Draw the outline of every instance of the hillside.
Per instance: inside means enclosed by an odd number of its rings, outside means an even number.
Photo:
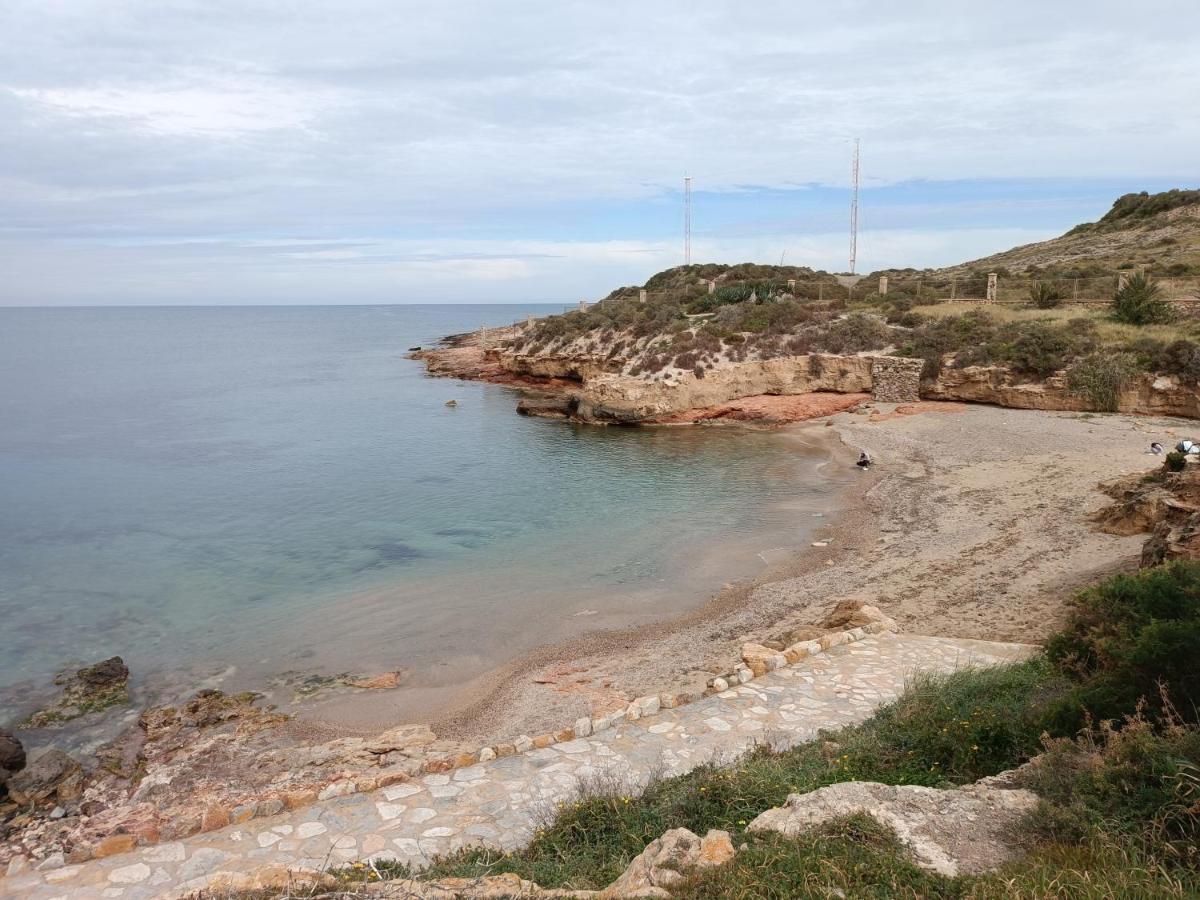
[[[1077,225],[1061,237],[1021,246],[983,258],[938,270],[937,274],[958,276],[991,272],[1072,278],[1085,277],[1145,267],[1147,272],[1158,277],[1200,276],[1200,190],[1173,190],[1152,195],[1145,192],[1121,196],[1098,222]]]

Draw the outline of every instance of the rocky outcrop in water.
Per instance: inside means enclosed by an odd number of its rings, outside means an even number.
[[[722,359],[712,366],[683,370],[670,366],[649,374],[628,366],[630,349],[618,353],[622,341],[611,349],[582,339],[534,353],[505,346],[496,331],[496,342],[481,344],[478,335],[457,336],[448,347],[412,354],[425,361],[431,374],[491,381],[539,391],[541,396],[522,402],[520,412],[531,415],[610,424],[677,423],[723,420],[773,420],[772,415],[742,414],[728,405],[750,398],[798,396],[822,392],[842,394],[867,393],[882,402],[911,402],[917,399],[982,403],[1020,409],[1098,411],[1095,401],[1070,391],[1063,372],[1035,380],[1000,366],[955,367],[950,360],[934,378],[918,378],[923,361],[890,356],[885,351],[854,355],[811,354],[740,360]],[[1175,376],[1140,374],[1119,394],[1118,412],[1200,418],[1200,385],[1185,383]],[[796,421],[796,417],[778,416],[778,421]],[[647,339],[636,346],[646,353]]]
[[[62,686],[62,694],[53,704],[34,713],[20,726],[27,728],[55,727],[89,713],[105,710],[128,702],[127,684],[130,672],[121,657],[115,656],[95,664],[82,668],[72,674],[64,674],[55,679],[55,683]]]

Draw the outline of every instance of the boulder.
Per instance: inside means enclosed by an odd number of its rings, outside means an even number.
[[[14,774],[24,768],[26,763],[26,756],[23,746],[16,737],[4,729],[0,729],[0,783],[4,782],[7,776]]]
[[[647,846],[645,850],[631,862],[620,877],[597,895],[604,900],[618,900],[624,898],[670,897],[666,887],[684,878],[687,870],[722,865],[735,855],[729,833],[711,829],[703,839],[684,827],[668,831]]]
[[[861,598],[848,597],[839,599],[823,623],[824,627],[828,629],[848,630],[874,623],[881,623],[885,630],[895,630],[896,623],[875,606],[868,604]]]
[[[56,797],[61,787],[67,795],[64,799],[73,799],[78,796],[77,782],[82,783],[82,770],[80,764],[66,753],[57,749],[49,749],[34,759],[23,769],[9,778],[8,787],[12,799],[19,804],[46,802]]]
[[[917,786],[892,786],[868,782],[844,782],[801,795],[791,794],[784,806],[763,812],[749,824],[749,832],[774,831],[792,838],[833,819],[862,814],[869,815],[894,831],[919,865],[949,877],[991,871],[1014,857],[1010,836],[1020,820],[1037,805],[1038,797],[1029,791],[1009,788],[1003,780],[989,780],[961,788],[946,790]]]
[[[786,660],[783,654],[779,651],[757,643],[749,642],[744,644],[741,649],[741,657],[756,678],[786,664]]]

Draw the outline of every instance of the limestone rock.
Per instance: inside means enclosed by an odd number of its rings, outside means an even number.
[[[1037,796],[1026,790],[998,788],[994,783],[982,783],[957,789],[945,790],[916,786],[892,786],[868,782],[842,782],[803,795],[791,794],[784,806],[763,812],[748,825],[751,832],[775,831],[791,838],[833,819],[865,813],[893,830],[912,853],[916,864],[949,877],[990,871],[1013,857],[1009,834],[1020,819],[1037,805]]]
[[[370,690],[384,690],[396,688],[401,684],[407,674],[403,671],[391,671],[372,676],[358,676],[345,679],[345,684],[351,687]]]
[[[874,622],[882,623],[886,630],[895,630],[896,623],[875,606],[868,604],[861,598],[848,597],[839,599],[834,608],[823,623],[825,628],[832,629],[847,630],[868,625]]]
[[[66,788],[65,793],[77,796],[77,783],[82,781],[82,770],[79,763],[61,749],[50,749],[35,758],[22,770],[9,779],[8,788],[12,799],[19,804],[46,802],[56,798],[61,788]]]
[[[871,356],[820,356],[821,365],[812,365],[810,356],[804,355],[723,364],[698,378],[690,372],[681,373],[677,381],[670,383],[627,375],[594,373],[585,376],[576,414],[580,420],[598,422],[634,422],[665,417],[687,410],[717,406],[737,399],[762,395],[795,395],[821,391],[856,393],[869,391],[873,382]]]
[[[684,878],[685,870],[722,865],[735,855],[729,833],[713,829],[702,839],[688,829],[679,828],[668,831],[647,846],[643,852],[633,860],[621,876],[598,895],[603,900],[618,900],[622,898],[669,897],[666,887]]]
[[[511,900],[515,898],[582,898],[596,896],[596,892],[544,889],[511,873],[473,878],[448,877],[431,881],[408,880],[370,883],[363,886],[364,896],[410,900],[462,900],[467,897],[476,900]]]
[[[779,651],[760,644],[750,642],[743,644],[741,651],[742,658],[755,677],[759,677],[787,663],[784,655]]]

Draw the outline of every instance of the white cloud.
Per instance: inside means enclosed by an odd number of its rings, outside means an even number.
[[[307,127],[332,100],[327,92],[305,96],[292,91],[261,85],[182,85],[171,88],[145,87],[12,88],[15,95],[71,117],[125,119],[131,128],[169,136],[197,136],[217,138],[235,138],[245,133]]]
[[[122,245],[193,241],[377,239],[425,233],[438,254],[487,231],[584,247],[673,233],[676,222],[649,227],[636,204],[652,204],[690,170],[700,191],[730,191],[742,186],[845,185],[851,137],[862,136],[868,186],[926,179],[1194,178],[1200,118],[1187,114],[1200,92],[1200,57],[1194,51],[1200,4],[1145,0],[1134,13],[1114,0],[965,4],[943,0],[819,5],[766,0],[750,8],[721,2],[496,3],[380,0],[165,3],[148,0],[9,0],[0,14],[0,230],[62,254],[69,236]],[[357,263],[383,278],[378,258],[327,255],[335,246],[307,248],[346,269]],[[945,239],[957,259],[971,254],[972,242],[948,220]],[[630,270],[611,255],[592,293]],[[563,274],[562,291],[578,292],[574,270]],[[296,273],[322,257],[291,256]],[[623,205],[624,212],[599,221],[600,210]],[[767,243],[783,244],[789,228],[780,227]]]

